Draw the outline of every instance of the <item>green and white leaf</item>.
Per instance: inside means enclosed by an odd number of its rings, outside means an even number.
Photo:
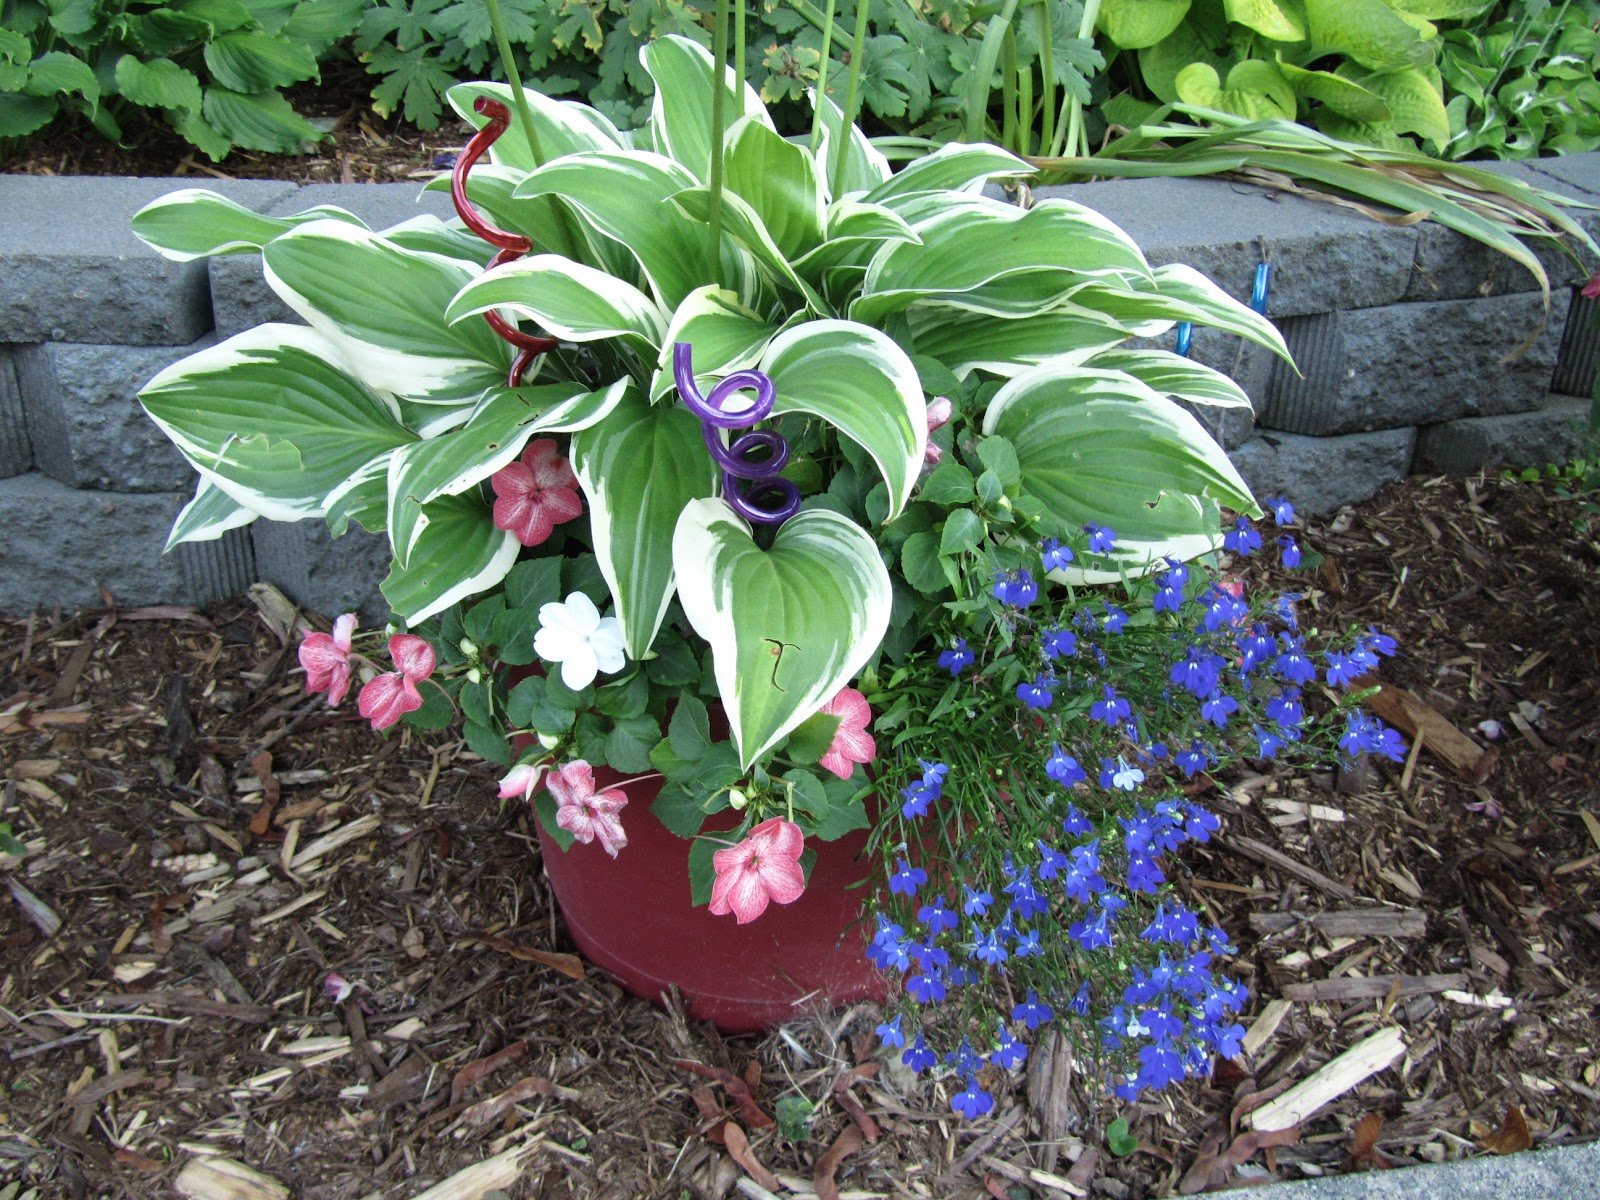
[[[774,283],[787,286],[801,295],[811,312],[831,312],[824,300],[794,269],[789,258],[775,242],[755,209],[739,196],[726,192],[722,196],[722,226],[724,238],[722,261],[725,265],[743,255],[754,261]],[[696,229],[708,229],[711,207],[711,193],[708,187],[696,187],[674,194],[672,201]],[[707,235],[701,234],[702,245]]]
[[[407,445],[393,455],[388,472],[386,519],[397,560],[405,566],[427,521],[428,506],[439,496],[463,494],[515,460],[532,437],[539,432],[570,432],[600,422],[621,400],[625,384],[621,381],[601,391],[588,391],[578,384],[570,382],[496,389],[483,400],[462,428],[435,438]]]
[[[642,660],[651,647],[676,587],[672,546],[679,515],[691,501],[715,496],[719,474],[706,450],[699,421],[682,405],[650,405],[629,385],[620,403],[601,421],[574,435],[571,462],[588,501],[592,541],[599,567],[609,586],[629,657]]]
[[[543,254],[519,259],[478,275],[457,294],[446,311],[445,320],[450,324],[497,309],[504,316],[531,320],[556,339],[578,342],[617,337],[650,354],[660,349],[666,329],[667,315],[650,297],[625,281],[557,255]]]
[[[494,527],[490,504],[474,493],[437,498],[426,509],[427,522],[404,568],[396,562],[380,587],[390,606],[412,626],[464,599],[500,583],[515,562],[522,547],[515,535]]]
[[[823,239],[826,206],[821,173],[809,149],[785,140],[768,125],[745,118],[728,131],[724,161],[725,188],[747,202],[786,260],[796,259],[816,247]]]
[[[268,217],[211,190],[192,188],[173,191],[144,206],[134,216],[131,223],[134,234],[171,260],[182,262],[211,256],[241,253],[256,253],[271,241],[299,225],[321,219],[339,220],[364,228],[363,222],[352,214],[334,206],[321,206],[287,217]]]
[[[523,88],[543,162],[579,152],[622,150],[628,144],[611,121],[590,105],[550,98],[532,89]],[[487,117],[474,111],[473,104],[482,95],[505,104],[512,114],[512,127],[495,142],[490,152],[491,163],[531,171],[537,166],[527,138],[518,125],[519,119],[510,84],[490,82],[469,82],[450,87],[445,96],[460,117],[478,129],[489,123]]]
[[[304,319],[335,343],[367,385],[429,405],[471,402],[503,380],[509,358],[508,349],[482,321],[447,327],[443,315],[457,292],[478,274],[469,265],[445,256],[405,249],[381,234],[326,219],[298,227],[268,243],[263,252],[265,277],[275,292]]]
[[[1094,283],[1072,294],[1073,305],[1100,311],[1126,327],[1135,328],[1137,323],[1186,321],[1207,325],[1235,334],[1270,349],[1292,365],[1292,359],[1280,332],[1270,320],[1233,298],[1202,273],[1184,264],[1172,264],[1156,269],[1154,290],[1131,290]],[[1160,331],[1161,324],[1136,329],[1143,336]]]
[[[974,370],[983,370],[1004,377],[1014,376],[1050,360],[1077,363],[1126,341],[1132,334],[1108,315],[1091,309],[1071,307],[1015,318],[1006,318],[929,303],[913,306],[906,315],[917,352],[935,358],[962,380]]]
[[[650,400],[656,401],[674,387],[673,348],[678,341],[693,344],[696,377],[713,383],[725,375],[756,366],[769,343],[781,327],[762,319],[756,312],[741,303],[732,291],[710,285],[695,290],[679,305],[662,340],[657,370],[653,378]]]
[[[768,551],[756,546],[748,526],[718,499],[694,500],[683,510],[672,542],[680,602],[693,629],[711,645],[715,676],[743,766],[749,766],[844,687],[875,653],[889,625],[891,582],[873,538],[850,519],[822,508],[803,511],[779,528]]]
[[[1085,365],[1097,369],[1126,372],[1161,394],[1193,403],[1215,407],[1254,409],[1249,396],[1235,381],[1218,371],[1194,360],[1165,350],[1120,348],[1097,354],[1085,361]]]
[[[882,475],[889,493],[889,521],[902,512],[923,465],[927,435],[926,401],[914,364],[896,342],[877,329],[851,322],[833,319],[800,323],[773,338],[759,366],[771,379],[777,392],[772,413],[805,412],[822,418],[868,452]]]
[[[377,533],[387,530],[388,489],[387,480],[390,461],[402,447],[375,457],[328,494],[323,501],[325,523],[334,537],[344,536],[353,520],[368,532]]]
[[[715,70],[710,53],[697,43],[679,35],[670,35],[653,40],[640,49],[640,60],[656,84],[649,125],[655,147],[691,171],[702,184],[708,180],[712,145],[711,112],[714,81],[720,74],[727,96],[725,129],[743,117],[772,129],[772,122],[761,99],[748,84],[738,81],[731,65]]]
[[[830,199],[838,200],[854,193],[867,193],[889,180],[893,173],[888,160],[853,123],[848,130],[849,143],[846,150],[842,175],[835,176],[835,148],[840,131],[844,124],[843,112],[831,98],[808,89],[814,112],[820,115],[823,131],[817,157],[825,169],[825,184]]]
[[[173,525],[162,553],[166,553],[183,543],[216,540],[230,530],[244,526],[256,520],[259,514],[239,504],[208,479],[202,476],[198,481],[195,494],[180,512]]]
[[[382,398],[343,369],[338,348],[314,330],[287,324],[264,324],[190,356],[158,373],[139,393],[143,407],[199,472],[238,504],[271,519],[291,521],[323,514],[323,498],[374,458],[414,440]]]

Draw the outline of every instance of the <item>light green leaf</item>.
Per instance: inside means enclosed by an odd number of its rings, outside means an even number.
[[[1379,96],[1354,81],[1331,72],[1308,70],[1282,61],[1278,68],[1300,97],[1321,102],[1337,114],[1357,122],[1374,123],[1386,121],[1391,115],[1387,103]]]
[[[1155,349],[1119,349],[1098,354],[1086,360],[1085,365],[1096,369],[1127,372],[1159,394],[1213,407],[1254,409],[1249,396],[1236,382],[1220,372],[1188,358],[1168,351]]]
[[[712,141],[711,123],[713,80],[720,73],[728,100],[726,108],[728,127],[743,116],[771,129],[772,122],[755,90],[737,81],[730,65],[715,73],[710,53],[702,46],[678,34],[652,40],[640,50],[640,59],[656,84],[651,110],[650,127],[654,146],[693,173],[699,183],[708,181]]]
[[[543,162],[582,151],[610,151],[623,149],[627,143],[611,122],[588,104],[553,99],[531,89],[523,88]],[[495,99],[507,106],[513,115],[513,126],[496,141],[490,152],[492,163],[530,171],[541,164],[535,160],[524,132],[516,126],[518,111],[508,84],[488,82],[469,82],[451,87],[446,94],[449,102],[461,118],[477,129],[489,123],[487,117],[474,111],[473,105],[480,96]]]
[[[820,115],[823,131],[817,158],[825,169],[825,180],[829,198],[837,200],[853,193],[869,192],[891,178],[892,172],[887,159],[853,123],[848,130],[849,144],[846,151],[842,177],[836,177],[834,172],[836,140],[844,124],[843,111],[826,95],[819,96],[814,89],[809,89],[814,109]]]
[[[1432,52],[1423,33],[1384,0],[1305,0],[1312,46],[1308,60],[1331,54],[1345,55],[1373,70],[1387,70],[1421,65],[1431,60]]]
[[[1193,416],[1127,374],[1084,368],[1059,368],[1049,364],[1006,382],[988,404],[982,432],[1005,435],[1016,448],[1023,476],[1023,490],[1040,502],[1058,528],[1069,531],[1091,521],[1116,529],[1118,545],[1109,563],[1076,563],[1078,579],[1114,578],[1119,567],[1137,575],[1166,553],[1189,559],[1217,544],[1217,504],[1250,513],[1259,512],[1246,484],[1220,448]]]
[[[904,351],[886,335],[871,327],[840,320],[824,320],[801,323],[772,339],[759,368],[771,377],[777,394],[772,413],[804,412],[819,416],[867,450],[882,475],[889,492],[889,521],[901,513],[923,465],[927,434],[926,402],[914,365]]]
[[[1014,155],[998,147],[985,144],[949,143],[907,165],[864,197],[864,203],[888,205],[897,198],[918,192],[977,191],[990,179],[1019,178],[1034,175],[1035,169]]]
[[[795,271],[814,285],[832,268],[846,265],[862,269],[884,243],[892,241],[921,242],[907,222],[889,207],[846,198],[836,202],[828,208],[825,242],[794,262]]]
[[[446,311],[445,320],[450,324],[497,309],[507,316],[531,320],[553,338],[578,342],[618,337],[651,354],[661,349],[667,317],[651,298],[623,280],[557,255],[543,254],[519,259],[478,275],[457,294]]]
[[[1103,312],[1122,325],[1140,321],[1189,321],[1219,328],[1257,343],[1293,362],[1281,334],[1272,322],[1227,294],[1204,274],[1184,264],[1170,264],[1155,270],[1156,290],[1127,290],[1093,284],[1076,292],[1071,303]]]
[[[1175,85],[1179,98],[1186,103],[1232,113],[1252,119],[1294,119],[1297,109],[1296,94],[1288,81],[1275,65],[1259,59],[1249,59],[1232,66],[1224,83],[1209,63],[1191,63],[1176,74]]]
[[[99,81],[91,67],[78,56],[61,51],[51,51],[36,57],[28,66],[28,79],[23,91],[30,96],[51,96],[62,93],[82,96],[93,106],[98,106],[101,90]]]
[[[203,114],[207,123],[238,146],[270,153],[302,153],[308,144],[323,141],[327,137],[296,112],[284,95],[273,90],[246,94],[214,86],[205,88]]]
[[[1297,42],[1306,38],[1307,32],[1303,16],[1294,6],[1281,4],[1275,0],[1224,0],[1223,7],[1228,20],[1243,25],[1272,40],[1287,42]]]
[[[309,46],[262,32],[239,31],[225,34],[207,42],[204,51],[205,62],[213,78],[223,86],[240,93],[256,93],[318,78],[317,61]]]
[[[408,250],[379,234],[336,221],[322,219],[299,227],[267,244],[263,253],[266,281],[291,308],[338,345],[366,384],[429,405],[473,400],[504,380],[509,350],[482,321],[447,327],[443,316],[453,298],[477,273],[469,265],[442,256]]]
[[[695,500],[683,510],[672,544],[681,604],[694,630],[711,644],[715,674],[742,763],[746,768],[836,694],[872,658],[888,628],[892,586],[873,538],[850,520],[826,509],[803,511],[779,528],[769,551],[758,548],[747,526],[720,500]]]
[[[729,131],[726,142],[724,175],[726,187],[749,204],[781,252],[791,260],[813,249],[822,240],[825,210],[821,174],[808,148],[787,141],[765,124],[745,118]]]
[[[1449,119],[1438,87],[1420,70],[1409,68],[1371,74],[1361,78],[1360,84],[1380,97],[1390,110],[1389,126],[1395,131],[1416,133],[1441,148],[1450,140]]]
[[[119,94],[134,103],[150,107],[188,110],[198,113],[202,104],[200,83],[195,75],[169,59],[159,58],[142,63],[135,55],[125,54],[116,64],[114,77]]]
[[[489,503],[474,493],[440,497],[427,506],[427,523],[412,552],[406,568],[395,564],[380,588],[393,609],[412,626],[464,599],[499,584],[515,562],[522,547],[514,534],[495,528]]]
[[[677,307],[662,343],[650,399],[654,402],[675,386],[672,367],[673,348],[677,342],[690,342],[694,348],[694,366],[698,378],[709,377],[713,379],[756,366],[779,326],[763,320],[752,310],[740,304],[734,292],[708,285],[693,292]]]
[[[735,257],[743,256],[759,265],[774,283],[784,284],[801,295],[812,312],[831,312],[830,308],[817,292],[795,271],[788,256],[779,248],[756,211],[740,196],[726,192],[722,196],[723,262],[728,264],[730,248]],[[696,229],[708,228],[712,194],[707,186],[682,190],[670,199]]]
[[[1161,41],[1175,29],[1189,11],[1191,0],[1102,0],[1096,23],[1097,28],[1117,47],[1123,49],[1142,49]]]
[[[1388,0],[1393,8],[1412,16],[1429,20],[1465,21],[1481,15],[1494,7],[1497,0]]]
[[[313,330],[285,324],[264,324],[190,356],[158,373],[140,392],[141,404],[196,468],[237,503],[271,519],[291,521],[324,513],[324,497],[375,457],[415,439],[383,402],[343,369],[337,348]]]
[[[198,482],[195,495],[178,515],[163,549],[164,554],[183,543],[216,540],[231,529],[242,527],[257,519],[258,514],[240,505],[208,479],[202,477]]]
[[[359,219],[344,210],[325,205],[288,217],[267,217],[211,190],[192,188],[169,193],[148,204],[132,217],[133,233],[168,258],[180,262],[216,255],[257,252],[267,243],[300,224],[319,219],[335,219],[361,226]]]
[[[1075,363],[1129,339],[1130,331],[1102,312],[1086,308],[1059,309],[1013,319],[955,309],[930,302],[912,308],[907,315],[917,353],[932,356],[963,380],[975,369],[1009,377],[1055,358]]]
[[[681,404],[651,406],[630,386],[619,404],[602,420],[573,438],[572,465],[588,501],[591,533],[596,557],[611,592],[629,656],[643,660],[653,642],[674,592],[673,534],[686,504],[716,494],[718,474],[705,448],[700,423]]]
[[[492,390],[461,429],[403,447],[391,459],[387,479],[387,524],[398,562],[408,566],[410,554],[425,525],[428,505],[439,496],[459,494],[475,487],[515,460],[533,435],[542,432],[570,432],[598,422],[620,402],[624,386],[620,382],[600,391],[586,391],[578,384],[568,382]]]

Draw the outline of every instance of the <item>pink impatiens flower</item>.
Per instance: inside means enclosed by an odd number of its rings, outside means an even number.
[[[567,460],[560,458],[555,440],[545,438],[531,441],[519,460],[494,473],[491,482],[496,498],[493,508],[493,522],[497,528],[512,532],[525,547],[539,545],[551,536],[555,525],[578,517],[582,512],[577,480]]]
[[[358,712],[371,721],[374,729],[381,730],[394,724],[406,713],[421,708],[423,701],[416,684],[430,677],[436,663],[434,650],[424,638],[399,633],[390,638],[388,645],[390,656],[400,670],[378,675],[364,685],[358,697]]]
[[[357,625],[357,614],[347,612],[336,619],[332,635],[315,631],[307,634],[298,650],[299,661],[307,673],[307,688],[309,692],[328,691],[328,705],[337,707],[348,692],[351,680],[350,657],[353,633]]]
[[[1581,290],[1581,295],[1586,298],[1591,299],[1600,299],[1600,272],[1596,272]]]
[[[578,841],[588,844],[597,839],[608,855],[616,859],[619,850],[628,844],[619,813],[628,803],[625,794],[616,788],[596,793],[592,767],[581,758],[562,765],[549,775],[546,786],[557,801],[557,825],[571,832]]]
[[[739,844],[713,854],[715,876],[709,910],[714,915],[733,914],[740,925],[754,920],[764,912],[769,902],[788,904],[799,898],[807,886],[799,860],[804,848],[804,838],[799,826],[778,816],[758,824]]]
[[[847,686],[821,708],[820,712],[838,717],[839,724],[829,748],[820,758],[819,765],[842,779],[849,779],[856,763],[870,763],[876,758],[875,739],[865,731],[872,718],[872,714],[863,694]]]
[[[953,410],[952,401],[947,397],[937,397],[927,405],[927,432],[929,436],[925,445],[925,456],[924,469],[935,467],[941,462],[943,451],[932,439],[931,434],[948,422],[951,418]]]
[[[497,797],[503,800],[517,798],[529,801],[548,767],[546,764],[537,764],[522,763],[513,767],[508,774],[501,779]]]

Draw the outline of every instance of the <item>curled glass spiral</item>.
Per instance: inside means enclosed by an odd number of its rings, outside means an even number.
[[[723,444],[722,433],[746,429],[769,416],[775,400],[775,387],[768,375],[751,369],[726,375],[707,395],[701,395],[694,378],[691,343],[676,342],[673,351],[674,378],[679,394],[690,411],[702,422],[704,441],[712,458],[722,472],[724,499],[739,515],[752,523],[778,525],[795,515],[801,502],[797,486],[779,474],[791,454],[786,440],[773,430],[749,430]],[[753,391],[756,399],[735,405],[735,397]]]

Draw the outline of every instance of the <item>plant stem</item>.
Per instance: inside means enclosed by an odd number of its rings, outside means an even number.
[[[971,143],[982,142],[984,123],[988,109],[992,81],[1003,41],[1010,27],[1017,5],[1017,0],[1005,0],[1002,10],[989,20],[970,79],[967,101],[966,125],[962,140]]]
[[[1041,76],[1041,113],[1042,125],[1039,144],[1044,151],[1053,145],[1055,133],[1054,86],[1053,47],[1052,39],[1053,25],[1047,3],[1042,0],[1035,7],[1034,12],[1039,31]]]
[[[856,118],[859,81],[865,54],[866,33],[868,20],[868,0],[857,0],[855,36],[851,52],[851,60],[846,94],[837,143],[834,149],[834,167],[832,175],[836,189],[842,192],[847,150],[851,139],[851,132]],[[1009,0],[1013,5],[1016,0]]]
[[[817,88],[810,148],[814,156],[819,152],[823,126],[822,116],[828,70],[831,59],[831,51],[836,0],[827,0],[826,16],[822,29],[823,48],[818,71]],[[804,0],[796,0],[797,10],[803,11]]]
[[[1071,154],[1088,156],[1087,140],[1084,130],[1082,101],[1074,95],[1069,102],[1069,116],[1066,135],[1066,146]],[[1101,0],[1085,0],[1084,12],[1080,24],[1078,37],[1085,39],[1092,38]]]
[[[723,165],[723,139],[726,123],[727,69],[729,0],[717,0],[714,34],[712,112],[709,176],[710,201],[708,220],[709,246],[709,281],[716,284],[720,279],[720,242],[722,217]]]
[[[794,11],[823,34],[824,50],[824,60],[829,56],[833,42],[838,41],[841,50],[847,51],[849,47],[848,39],[852,36],[852,31],[837,25],[834,13],[834,0],[828,0],[828,7],[825,14],[821,12],[808,0],[792,0]]]
[[[504,23],[498,0],[485,0],[487,11],[494,34],[498,50],[511,92],[518,119],[536,166],[543,165],[545,160],[540,147],[536,131],[523,89],[513,50]]]
[[[1002,113],[1001,144],[1016,153],[1024,154],[1028,152],[1026,131],[1020,132],[1023,143],[1019,148],[1016,140],[1019,136],[1021,99],[1019,91],[1015,30],[1013,26],[1008,24],[1003,38],[1001,55],[1002,71]]]
[[[737,90],[742,88],[746,80],[746,15],[745,0],[735,0],[734,51],[734,60]],[[742,96],[742,90],[735,93]]]

